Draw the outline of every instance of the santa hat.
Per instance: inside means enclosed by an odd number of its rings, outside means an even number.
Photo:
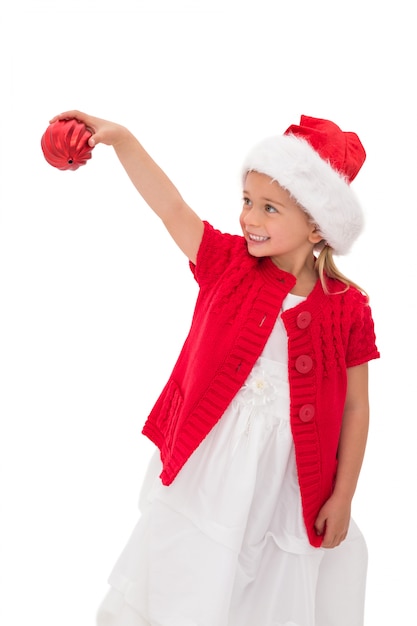
[[[276,136],[265,139],[255,146],[248,154],[243,165],[244,177],[250,170],[268,175],[286,189],[311,217],[317,225],[325,240],[338,255],[346,254],[363,229],[364,220],[361,207],[350,185],[362,166],[366,156],[365,151],[357,135],[352,132],[343,132],[334,122],[302,115],[299,125],[291,125],[282,136]]]

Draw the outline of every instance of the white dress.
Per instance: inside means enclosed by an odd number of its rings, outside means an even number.
[[[362,626],[367,560],[366,545],[360,532],[352,520],[347,540],[334,550],[316,549],[309,544],[304,525],[289,418],[289,393],[287,363],[287,336],[280,317],[264,350],[247,380],[220,420],[193,454],[170,486],[163,486],[159,478],[161,468],[158,450],[151,460],[140,496],[141,517],[109,578],[110,588],[98,610],[97,626]],[[284,302],[283,311],[298,304],[303,298],[289,294]]]

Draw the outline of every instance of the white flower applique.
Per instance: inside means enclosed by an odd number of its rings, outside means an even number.
[[[274,383],[271,374],[266,371],[262,366],[256,366],[255,366],[242,388],[241,393],[241,397],[245,403],[255,405],[265,405],[273,401],[277,394],[278,388]]]

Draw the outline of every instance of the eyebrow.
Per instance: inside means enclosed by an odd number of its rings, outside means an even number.
[[[286,208],[287,205],[276,200],[272,199],[268,197],[261,197],[261,201],[262,200],[265,202],[278,205],[284,208]],[[249,196],[250,194],[247,190],[243,190],[243,194],[245,194]]]

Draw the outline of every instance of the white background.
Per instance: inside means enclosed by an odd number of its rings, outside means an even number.
[[[152,446],[141,434],[142,425],[169,373],[189,327],[196,290],[186,262],[132,186],[110,147],[97,146],[89,163],[75,172],[59,172],[44,161],[39,142],[52,115],[74,107],[128,125],[171,178],[194,209],[220,229],[237,232],[241,198],[239,175],[244,154],[258,138],[282,132],[302,114],[328,118],[361,136],[368,158],[353,186],[364,206],[368,225],[349,257],[338,259],[339,268],[369,291],[382,358],[370,364],[372,419],[368,449],[353,512],[367,539],[370,555],[366,626],[414,623],[416,582],[416,348],[415,275],[416,155],[415,36],[411,1],[328,1],[128,0],[16,0],[1,9],[0,332],[0,566],[1,626],[86,626],[94,624],[96,608],[106,590],[106,579],[137,519],[137,496]]]

